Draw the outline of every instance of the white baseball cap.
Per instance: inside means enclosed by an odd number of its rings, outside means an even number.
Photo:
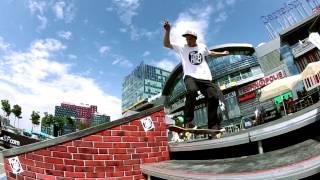
[[[186,37],[188,35],[189,35],[193,36],[197,38],[197,33],[190,30],[188,30],[181,36]]]

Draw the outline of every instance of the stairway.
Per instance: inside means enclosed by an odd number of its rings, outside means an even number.
[[[273,179],[298,179],[310,177],[315,178],[320,171],[320,102],[307,108],[278,120],[225,136],[220,139],[207,140],[179,143],[169,143],[170,155],[170,160],[162,162],[146,164],[141,165],[141,171],[151,179],[168,179],[172,180],[179,179]]]

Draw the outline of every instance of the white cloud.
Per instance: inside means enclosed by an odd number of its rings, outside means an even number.
[[[231,0],[223,1],[221,0],[216,2],[215,6],[211,5],[201,5],[193,6],[193,8],[189,9],[184,12],[180,13],[176,21],[172,23],[171,38],[173,43],[181,44],[185,44],[185,39],[181,36],[186,30],[190,30],[195,31],[198,35],[198,41],[205,43],[205,37],[208,31],[209,23],[218,23],[226,21],[228,17],[228,12],[230,12],[225,10],[235,4],[236,0]],[[216,28],[219,30],[221,28]]]
[[[121,22],[126,26],[128,27],[124,28],[120,28],[119,30],[124,33],[126,32],[130,32],[130,36],[132,40],[136,40],[140,39],[144,37],[150,39],[159,34],[159,30],[151,31],[141,28],[139,28],[133,25],[132,21],[133,17],[138,15],[137,11],[140,6],[140,0],[114,0],[112,1],[119,16]]]
[[[113,8],[111,7],[107,7],[105,10],[108,12],[112,12],[113,10]]]
[[[129,68],[133,67],[133,65],[129,60],[122,56],[118,55],[112,55],[112,56],[114,59],[112,63],[112,65],[118,65],[122,67]]]
[[[73,54],[69,54],[68,57],[70,59],[77,59],[78,57],[77,56]]]
[[[73,21],[75,15],[75,11],[74,4],[72,3],[67,3],[64,1],[59,1],[55,3],[52,8],[55,15],[58,20],[63,20],[67,23],[69,23]]]
[[[33,0],[29,0],[28,7],[30,10],[32,14],[36,14],[38,13],[42,15],[44,14],[45,9],[47,5],[45,1],[39,1]]]
[[[178,63],[170,60],[168,59],[162,59],[162,60],[155,62],[151,63],[153,64],[157,67],[161,68],[168,71],[172,71]]]
[[[6,51],[10,46],[11,45],[5,42],[4,41],[2,37],[0,35],[0,50],[5,51]]]
[[[104,30],[99,30],[99,34],[103,35],[105,32]]]
[[[37,31],[40,31],[46,28],[47,26],[48,21],[45,15],[45,12],[47,8],[47,3],[44,1],[29,0],[28,3],[28,7],[32,15],[35,15],[38,20],[39,20],[40,24],[37,28]]]
[[[218,17],[214,19],[214,22],[217,23],[226,21],[226,20],[228,16],[226,12],[222,12],[218,14],[220,15],[216,16]]]
[[[66,46],[64,45],[59,41],[58,40],[49,38],[49,39],[42,40],[38,40],[34,41],[31,45],[31,52],[36,51],[50,52],[51,51],[57,51],[61,50],[66,49]]]
[[[22,108],[22,118],[20,121],[20,127],[27,128],[31,128],[30,115],[33,110],[41,112],[42,117],[44,112],[54,113],[54,107],[62,102],[72,102],[78,104],[82,102],[88,104],[97,105],[99,112],[111,115],[112,119],[119,118],[121,114],[121,100],[102,91],[102,90],[93,79],[73,74],[71,71],[71,65],[62,63],[52,60],[52,56],[56,53],[62,51],[67,47],[59,41],[54,39],[46,39],[42,40],[38,40],[32,43],[29,50],[22,52],[15,51],[11,49],[4,52],[4,55],[0,56],[0,99],[8,99],[11,104],[19,104]],[[8,44],[3,42],[1,43]]]
[[[223,2],[224,1],[218,1],[218,3],[216,5],[216,9],[217,11],[222,10],[226,7],[225,6]]]
[[[131,39],[133,40],[137,40],[142,38],[145,37],[149,39],[151,39],[156,36],[159,36],[157,35],[161,32],[159,30],[151,31],[145,30],[147,29],[140,28],[136,28],[136,27],[132,25],[129,27],[130,31]]]
[[[187,12],[180,13],[178,18],[174,23],[172,26],[171,35],[172,42],[179,44],[185,44],[185,40],[181,35],[187,30],[191,30],[197,33],[199,42],[205,42],[205,36],[208,28],[210,17],[211,14],[213,10],[211,6],[205,6],[207,7],[188,10]]]
[[[106,54],[109,50],[110,52],[110,47],[108,46],[103,46],[99,48],[99,52],[101,55]]]
[[[126,28],[120,28],[119,31],[124,33],[128,31],[127,30]]]
[[[47,3],[47,1],[28,0],[28,7],[32,15],[35,15],[40,22],[40,24],[37,28],[37,31],[43,30],[47,27],[48,19],[46,16],[46,13],[48,8],[51,3]],[[67,3],[61,0],[53,4],[52,9],[55,15],[58,20],[63,20],[67,23],[69,23],[73,21],[75,14],[75,9],[73,4],[71,3]]]
[[[234,0],[226,0],[226,4],[229,5],[234,5],[236,1]]]
[[[69,31],[59,31],[57,34],[58,36],[67,40],[70,40],[72,36],[72,33]]]
[[[57,2],[53,7],[54,12],[57,18],[59,19],[63,19],[64,17],[64,8],[66,5],[66,3],[64,2],[59,1],[61,2]]]
[[[138,13],[136,12],[140,5],[139,0],[114,0],[112,1],[116,7],[117,12],[120,17],[120,20],[126,25],[130,25],[132,24],[132,20],[133,16],[137,15]]]
[[[149,51],[145,51],[142,56],[145,57],[150,55],[150,52]]]
[[[38,31],[45,29],[47,26],[47,18],[44,16],[38,15],[37,17],[40,22],[40,24],[37,28],[37,32]]]

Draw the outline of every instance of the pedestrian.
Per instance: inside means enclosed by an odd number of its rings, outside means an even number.
[[[219,99],[220,89],[214,87],[212,80],[212,76],[207,61],[207,56],[221,56],[230,54],[228,51],[221,52],[209,51],[206,45],[201,43],[197,43],[197,35],[194,31],[187,30],[182,36],[186,38],[186,44],[182,46],[180,45],[172,44],[170,40],[170,34],[171,26],[169,22],[165,21],[163,25],[165,32],[163,40],[163,44],[165,48],[173,49],[179,56],[182,62],[183,71],[184,75],[183,77],[186,90],[186,99],[184,109],[184,120],[186,128],[193,128],[194,126],[192,122],[194,118],[194,112],[197,93],[199,90],[205,97],[207,102],[208,120],[208,128],[217,130],[220,129],[220,125],[221,121],[217,114],[217,109],[219,105]]]
[[[263,106],[259,105],[258,105],[254,113],[255,113],[255,119],[256,125],[259,125],[264,123],[265,117],[265,110]]]

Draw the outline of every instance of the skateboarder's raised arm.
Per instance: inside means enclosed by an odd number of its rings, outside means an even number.
[[[173,49],[173,47],[170,41],[170,34],[171,26],[169,22],[167,21],[165,21],[163,26],[165,30],[164,38],[163,39],[163,43],[164,47],[168,47],[167,48]]]
[[[219,52],[210,50],[208,55],[211,56],[215,56],[216,57],[220,56],[229,55],[229,51],[227,51]]]

